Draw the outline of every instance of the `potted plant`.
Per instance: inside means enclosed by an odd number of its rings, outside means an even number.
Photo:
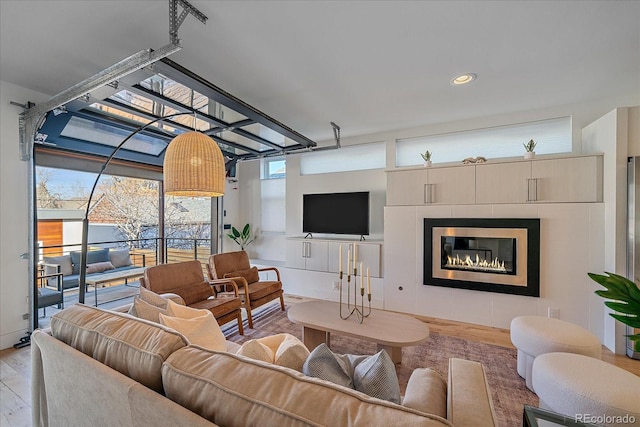
[[[592,273],[588,273],[589,277],[596,282],[607,289],[594,291],[597,295],[607,299],[604,304],[618,313],[609,313],[613,318],[632,328],[640,328],[640,290],[636,284],[630,280],[620,275],[605,272],[605,275],[601,275]],[[626,336],[635,343],[634,347],[636,351],[640,351],[640,333]]]
[[[430,167],[432,164],[431,158],[432,154],[429,150],[427,150],[423,153],[421,153],[421,155],[424,161],[424,166],[426,167]]]
[[[532,138],[528,143],[523,143],[523,145],[526,151],[524,157],[526,159],[533,159],[535,156],[535,151],[534,151],[537,144]]]
[[[231,228],[231,232],[227,234],[227,238],[228,237],[238,244],[243,252],[246,247],[256,239],[256,236],[252,235],[251,230],[250,224],[247,223],[243,228],[241,232],[233,226]]]

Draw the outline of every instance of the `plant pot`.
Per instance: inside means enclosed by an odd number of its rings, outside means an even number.
[[[524,159],[530,160],[535,158],[535,152],[533,151],[529,152],[525,152],[524,157]]]
[[[432,161],[428,160],[429,161],[424,161],[424,166],[427,167],[431,167],[432,165]]]

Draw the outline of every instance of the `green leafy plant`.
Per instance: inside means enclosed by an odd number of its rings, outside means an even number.
[[[428,150],[426,150],[425,153],[421,153],[421,155],[425,162],[426,161],[431,161],[431,159],[432,153]]]
[[[250,224],[246,224],[243,228],[241,232],[233,226],[231,228],[231,232],[226,235],[240,246],[241,250],[245,250],[246,247],[256,239],[256,236],[252,235]]]
[[[594,292],[599,296],[608,299],[604,304],[618,313],[610,313],[611,316],[622,323],[634,328],[640,328],[640,290],[636,284],[630,280],[622,276],[616,274],[605,272],[605,276],[588,272],[588,276],[597,283],[606,288],[606,290],[598,290]],[[633,335],[628,335],[629,339],[636,342],[636,346],[640,340],[640,333]]]
[[[528,143],[523,143],[523,145],[526,151],[529,152],[533,152],[537,144],[532,138]]]

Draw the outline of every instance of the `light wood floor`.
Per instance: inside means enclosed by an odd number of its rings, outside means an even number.
[[[31,375],[30,358],[30,346],[17,350],[12,348],[0,351],[0,427],[31,426],[30,411],[30,379]],[[419,319],[427,323],[431,331],[441,334],[504,347],[513,348],[510,339],[508,330],[421,316],[415,316]],[[640,376],[640,361],[631,359],[625,356],[617,355],[603,347],[603,360]],[[290,305],[307,299],[294,296],[285,296],[285,304]]]

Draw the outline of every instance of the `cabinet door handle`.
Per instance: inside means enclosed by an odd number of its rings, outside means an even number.
[[[538,200],[537,196],[538,180],[537,178],[533,178],[531,179],[527,179],[527,202],[534,202]]]
[[[424,204],[429,204],[433,203],[433,186],[436,184],[424,184]]]
[[[305,258],[307,257],[307,242],[303,242],[302,249],[302,257]]]
[[[310,243],[308,242],[306,242],[306,257],[309,258],[310,258]]]

